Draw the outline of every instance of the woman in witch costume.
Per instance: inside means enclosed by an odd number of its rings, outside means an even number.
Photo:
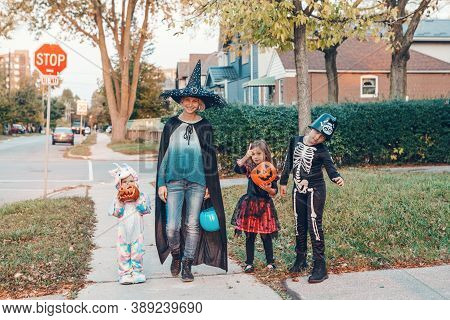
[[[227,245],[224,210],[219,180],[216,153],[213,143],[213,133],[211,124],[195,112],[211,107],[221,107],[227,103],[219,96],[202,88],[200,84],[200,61],[198,61],[186,88],[166,91],[161,95],[164,99],[170,97],[184,108],[180,115],[170,118],[164,126],[160,144],[157,171],[157,191],[155,207],[155,222],[156,242],[161,264],[165,261],[170,252],[172,256],[172,261],[170,269],[173,276],[178,276],[181,270],[182,276],[182,281],[188,282],[194,279],[191,270],[192,265],[205,264],[221,268],[227,271]],[[213,232],[208,232],[201,229],[199,225],[199,215],[202,208],[213,206],[219,220],[220,230]]]
[[[337,170],[327,148],[324,144],[325,140],[330,140],[337,126],[336,118],[329,114],[323,114],[309,126],[310,132],[304,136],[294,136],[290,140],[284,168],[280,180],[280,190],[281,196],[286,196],[286,187],[290,173],[293,172],[294,185],[292,197],[295,218],[296,234],[296,259],[289,271],[298,272],[307,268],[306,258],[307,254],[307,234],[309,229],[313,253],[313,267],[311,275],[307,280],[311,283],[318,283],[328,278],[325,260],[325,253],[324,236],[322,228],[322,219],[326,196],[326,187],[321,167],[325,168],[330,179],[339,186],[344,186],[344,181]]]

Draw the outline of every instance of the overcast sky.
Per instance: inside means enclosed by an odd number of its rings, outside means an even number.
[[[97,83],[101,78],[101,63],[99,49],[87,43],[80,43],[77,41],[66,41],[58,36],[62,33],[56,28],[46,31],[39,40],[35,40],[35,36],[29,32],[25,26],[19,26],[11,35],[11,40],[0,40],[0,53],[6,53],[10,50],[27,49],[30,51],[31,66],[32,70],[34,69],[33,53],[37,49],[44,43],[59,43],[68,54],[68,62],[67,67],[62,74],[63,84],[61,88],[55,92],[56,96],[60,94],[64,88],[70,88],[74,94],[78,95],[82,99],[90,101],[93,91],[98,87]],[[217,50],[218,44],[218,29],[205,25],[200,26],[198,29],[181,36],[174,36],[174,30],[169,31],[165,26],[160,25],[154,32],[154,52],[147,60],[162,68],[175,68],[178,61],[188,59],[190,53],[210,53]],[[450,0],[440,0],[441,8],[435,16],[439,18],[450,19]]]

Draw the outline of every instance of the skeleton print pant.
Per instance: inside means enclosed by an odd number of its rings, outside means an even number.
[[[299,192],[296,187],[294,187],[293,194],[293,203],[296,227],[296,247],[295,249],[297,254],[307,254],[307,234],[309,230],[313,252],[313,260],[325,260],[324,250],[325,252],[324,236],[322,226],[322,219],[324,206],[326,198],[326,186],[321,184],[321,185],[310,187],[306,193]]]
[[[134,242],[130,244],[124,242],[119,239],[117,243],[118,258],[119,266],[119,275],[122,276],[133,272],[138,273],[143,271],[143,257],[144,253],[143,246],[143,235],[140,235],[138,239]]]

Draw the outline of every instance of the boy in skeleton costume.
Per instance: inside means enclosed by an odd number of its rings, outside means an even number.
[[[139,191],[138,178],[137,174],[133,168],[124,163],[122,167],[115,163],[117,168],[109,172],[115,179],[115,185],[118,193],[113,202],[108,214],[119,218],[117,240],[117,245],[119,269],[119,284],[132,284],[145,282],[146,278],[143,272],[143,236],[144,226],[143,215],[150,213],[150,201],[147,195]]]
[[[322,218],[326,195],[326,187],[322,171],[322,167],[324,166],[330,179],[340,186],[344,186],[344,181],[338,172],[328,151],[323,142],[331,139],[337,125],[336,118],[328,114],[323,114],[308,127],[312,130],[305,136],[295,136],[290,139],[286,160],[280,181],[282,197],[286,195],[286,186],[291,172],[293,173],[294,185],[292,197],[296,226],[296,259],[289,271],[294,272],[299,272],[307,267],[306,257],[307,253],[307,233],[309,229],[313,251],[313,260],[314,264],[312,273],[308,280],[311,284],[320,282],[328,278],[326,267],[324,251],[325,251],[324,238],[322,227]]]

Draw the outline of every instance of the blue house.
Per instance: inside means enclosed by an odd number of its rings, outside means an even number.
[[[248,45],[243,47],[241,54],[237,54],[235,51],[223,49],[218,53],[218,66],[212,66],[208,69],[206,81],[206,87],[213,90],[224,97],[226,101],[230,103],[256,104],[268,104],[271,100],[271,96],[275,83],[274,79],[265,78],[271,55],[271,49],[267,50],[260,50],[257,45]]]

